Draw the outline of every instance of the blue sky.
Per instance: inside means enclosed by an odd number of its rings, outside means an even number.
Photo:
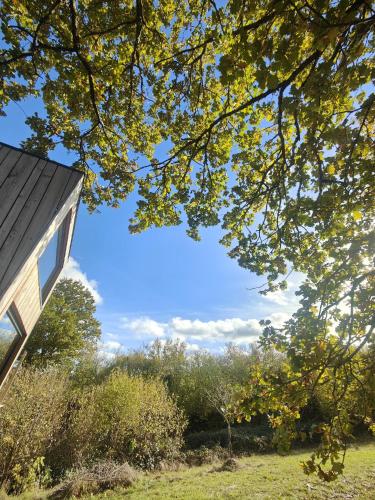
[[[72,258],[64,272],[67,276],[79,279],[91,289],[97,302],[97,317],[102,323],[102,351],[111,356],[114,351],[135,348],[156,338],[164,339],[168,337],[179,338],[185,341],[191,350],[206,348],[218,352],[230,341],[244,344],[255,341],[260,331],[258,319],[270,317],[279,323],[295,310],[297,303],[294,293],[298,282],[298,276],[291,276],[289,289],[285,292],[277,292],[265,297],[247,289],[261,284],[264,280],[241,268],[226,255],[226,249],[218,244],[221,234],[220,228],[205,230],[199,243],[187,237],[183,226],[171,228],[153,229],[138,235],[130,235],[128,231],[128,220],[135,206],[133,196],[118,209],[102,207],[99,213],[89,214],[83,204],[80,208],[72,250]],[[19,147],[20,141],[28,136],[28,128],[24,124],[25,115],[23,111],[30,112],[30,105],[26,102],[19,106],[14,104],[8,107],[6,117],[0,117],[0,141]],[[60,148],[51,153],[50,158],[69,165],[75,158]]]

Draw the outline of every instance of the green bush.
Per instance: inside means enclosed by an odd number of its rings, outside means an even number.
[[[101,384],[84,393],[77,403],[70,425],[65,444],[62,448],[64,454],[69,447],[72,463],[77,465],[89,463],[99,459],[107,459],[124,462],[144,468],[155,468],[161,460],[170,460],[177,456],[183,443],[182,437],[186,424],[185,419],[173,400],[169,397],[162,381],[146,379],[115,371]]]
[[[13,379],[10,387],[2,396],[2,406],[0,410],[0,487],[9,492],[20,492],[32,485],[41,486],[45,484],[49,477],[49,471],[43,458],[54,445],[58,439],[66,408],[67,398],[67,380],[65,375],[54,370],[45,371],[28,368],[20,370]]]

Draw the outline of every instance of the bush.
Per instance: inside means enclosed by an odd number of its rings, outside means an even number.
[[[148,380],[115,371],[102,383],[84,394],[77,403],[75,413],[72,418],[65,446],[62,447],[63,451],[70,447],[70,451],[72,463],[85,464],[104,458],[121,462],[126,461],[133,465],[149,469],[155,468],[163,460],[173,460],[178,454],[183,442],[182,437],[186,424],[185,419],[173,400],[169,397],[163,384],[158,380]]]
[[[65,376],[55,370],[44,371],[28,368],[20,371],[13,379],[8,391],[2,396],[2,406],[0,410],[0,486],[8,492],[18,493],[33,485],[42,486],[48,481],[49,473],[43,458],[56,442],[66,408],[67,396],[67,380]]]

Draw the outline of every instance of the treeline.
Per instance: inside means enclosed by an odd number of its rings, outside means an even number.
[[[209,449],[228,448],[228,428],[234,421],[230,408],[240,388],[247,384],[250,365],[261,360],[264,365],[275,366],[282,361],[272,354],[263,355],[253,347],[245,350],[230,345],[222,355],[215,356],[207,352],[189,353],[182,342],[168,340],[155,342],[138,350],[115,356],[111,361],[104,362],[98,349],[100,326],[95,317],[95,304],[89,291],[79,283],[72,280],[63,280],[57,286],[26,347],[22,363],[14,371],[0,395],[2,406],[0,410],[0,487],[11,493],[18,493],[36,484],[42,486],[61,480],[69,471],[92,465],[98,461],[107,460],[145,469],[153,469],[167,463],[178,461],[202,461],[210,458]],[[259,430],[242,434],[242,451],[264,446]],[[263,426],[262,433],[267,434],[267,426]]]
[[[225,408],[229,409],[235,402],[241,392],[249,383],[249,373],[252,366],[262,364],[266,370],[273,366],[276,371],[282,362],[282,357],[275,353],[261,353],[255,345],[240,347],[234,344],[228,344],[222,354],[213,354],[206,350],[190,353],[183,342],[168,340],[164,341],[158,340],[138,350],[116,356],[103,371],[104,375],[115,370],[121,370],[132,376],[137,375],[147,378],[157,378],[162,380],[169,393],[176,399],[176,403],[186,416],[188,421],[187,433],[221,429],[229,421],[236,420],[227,415]]]
[[[283,354],[261,349],[254,345],[243,348],[229,343],[222,354],[215,355],[207,351],[189,352],[182,341],[158,340],[137,350],[118,355],[104,362],[97,347],[101,328],[94,316],[95,306],[91,294],[80,284],[71,280],[65,280],[59,283],[26,348],[22,364],[17,367],[0,394],[0,489],[15,494],[36,485],[42,487],[61,480],[71,471],[92,466],[104,460],[148,470],[176,463],[198,464],[221,456],[269,450],[284,443],[288,447],[290,440],[298,445],[321,440],[322,424],[333,419],[332,390],[333,377],[316,387],[300,406],[297,425],[288,429],[289,435],[282,434],[274,418],[257,410],[245,415],[242,410],[250,399],[261,408],[263,380],[275,380],[275,387],[280,385],[290,362]],[[352,399],[358,398],[358,406],[368,404],[357,390]],[[353,417],[354,432],[361,431],[361,425]],[[375,396],[375,379],[362,382],[372,387]],[[290,385],[292,392],[299,389],[299,381]]]
[[[67,471],[106,459],[146,469],[153,469],[164,463],[189,458],[188,448],[228,446],[227,430],[221,431],[225,422],[233,423],[224,410],[231,405],[239,388],[247,383],[249,365],[262,359],[265,364],[276,365],[280,360],[271,356],[263,356],[254,348],[244,350],[230,345],[222,356],[215,356],[205,352],[190,355],[183,343],[169,340],[165,342],[157,341],[137,351],[117,356],[110,362],[104,363],[97,351],[90,349],[82,353],[73,365],[67,367],[66,362],[48,363],[42,367],[33,365],[32,357],[26,358],[23,365],[18,367],[1,395],[2,405],[0,412],[0,471],[1,487],[10,492],[19,492],[37,482],[41,485],[61,479]]]

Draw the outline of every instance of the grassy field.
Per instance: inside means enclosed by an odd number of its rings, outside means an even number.
[[[357,499],[370,500],[375,499],[375,444],[366,444],[359,447],[350,449],[347,456],[345,475],[333,484],[323,484],[315,478],[304,475],[299,465],[301,461],[308,457],[308,453],[293,452],[290,456],[282,457],[274,454],[248,457],[239,460],[240,469],[234,472],[216,472],[219,464],[185,469],[175,472],[168,472],[143,475],[130,489],[106,493],[93,498],[97,500],[144,499],[161,499],[166,500],[173,499],[190,500],[223,499],[343,499]]]
[[[284,457],[275,454],[259,455],[238,459],[239,469],[233,472],[218,471],[220,463],[198,467],[184,468],[174,472],[145,473],[140,475],[132,487],[103,493],[99,495],[91,495],[81,500],[119,500],[123,499],[144,500],[160,499],[164,500],[249,499],[273,500],[280,499],[313,499],[317,500],[350,499],[375,500],[375,442],[351,448],[347,454],[345,473],[340,479],[332,483],[323,483],[315,477],[304,475],[299,464],[309,456],[308,452],[294,452]],[[47,491],[29,492],[17,497],[9,497],[0,491],[0,500],[47,500],[53,490]]]

